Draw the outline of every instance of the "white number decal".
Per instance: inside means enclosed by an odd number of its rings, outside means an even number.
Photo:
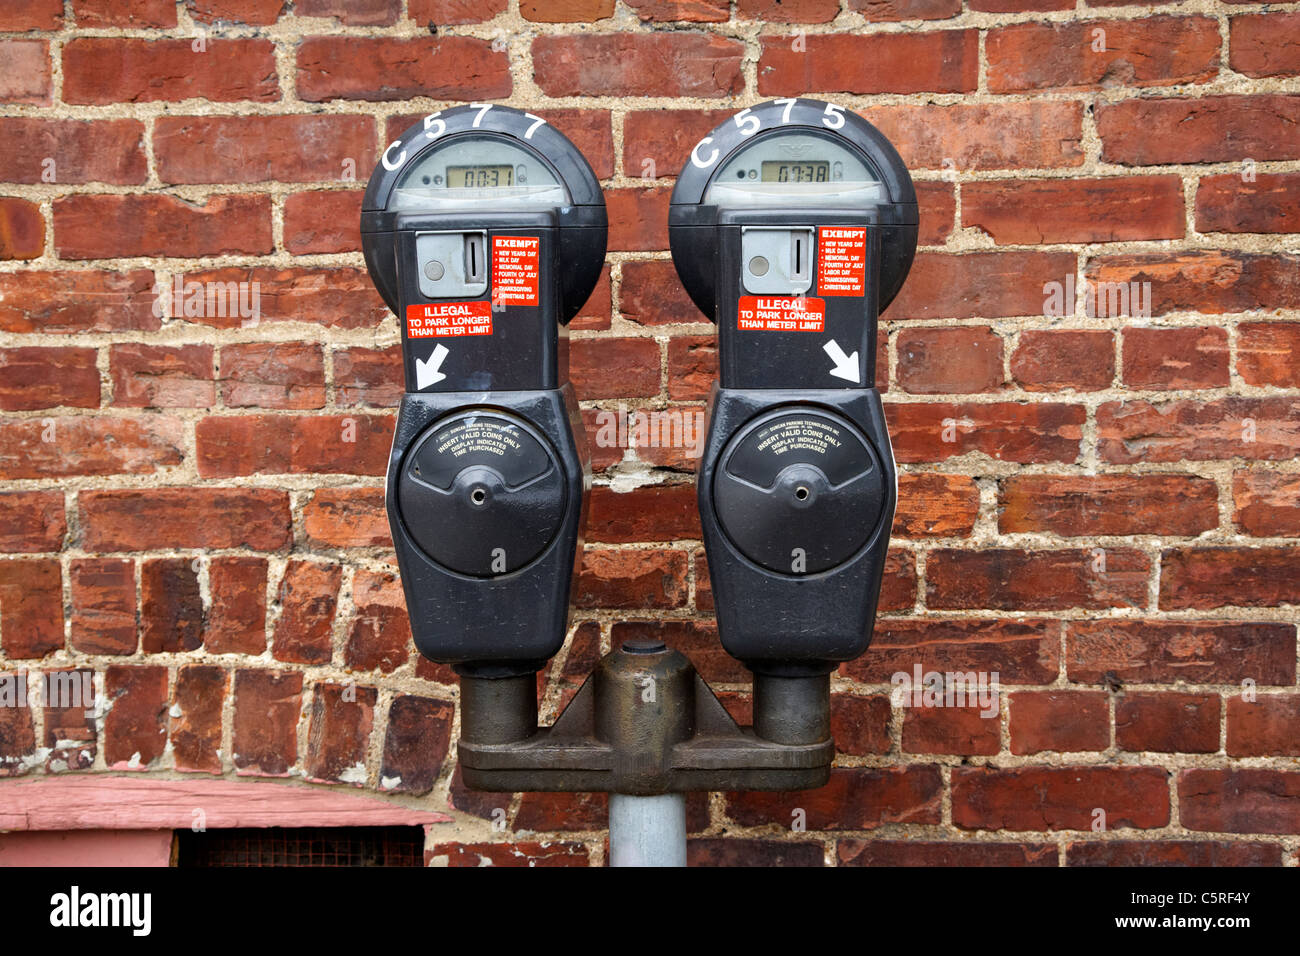
[[[524,139],[531,139],[533,135],[541,126],[546,124],[545,120],[530,113],[524,113],[525,117],[535,121],[524,134]]]
[[[700,148],[712,142],[712,137],[710,136],[702,139],[691,152],[691,162],[698,168],[707,169],[717,161],[720,152],[716,148],[712,150],[709,156],[706,160],[701,160],[699,153]]]
[[[481,122],[486,114],[493,108],[493,104],[486,104],[472,103],[470,108],[478,108],[479,111],[472,124],[472,128],[479,128]]]
[[[446,125],[444,121],[437,118],[440,116],[441,110],[424,117],[423,123],[425,131],[425,136],[429,139],[435,139],[444,133],[446,129]],[[429,130],[435,126],[437,127],[436,133]]]
[[[750,108],[746,108],[734,115],[733,119],[738,127],[741,135],[746,137],[754,135],[760,128],[760,124],[756,117],[748,114],[752,113]]]
[[[843,113],[843,108],[833,104],[827,103],[822,121],[825,126],[831,129],[838,129],[844,126],[845,122],[845,117]],[[830,122],[833,117],[837,122]]]
[[[791,98],[777,99],[773,102],[786,104],[781,119],[782,124],[787,124],[790,120],[790,115],[793,105],[797,104],[797,99]]]
[[[403,145],[400,139],[391,143],[382,155],[381,160],[384,167],[389,171],[393,171],[399,168],[405,161],[407,157],[407,152],[403,149],[395,162],[390,162],[389,155],[394,149]]]

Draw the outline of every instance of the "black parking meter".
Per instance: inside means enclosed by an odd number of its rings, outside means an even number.
[[[370,276],[401,326],[406,392],[401,402],[387,476],[387,510],[416,646],[428,659],[453,664],[462,677],[482,678],[465,695],[529,697],[533,675],[562,645],[579,557],[589,471],[580,418],[568,377],[565,326],[585,302],[603,267],[607,227],[602,191],[589,165],[569,140],[537,116],[497,105],[475,104],[432,113],[386,148],[366,190],[361,219],[363,250]]]
[[[841,106],[805,99],[782,99],[741,110],[696,145],[677,182],[670,205],[671,252],[678,274],[695,304],[718,326],[720,375],[710,400],[710,426],[698,476],[698,499],[721,640],[726,650],[755,672],[755,731],[766,739],[797,742],[827,737],[827,675],[838,663],[861,655],[870,641],[897,494],[895,465],[874,375],[878,315],[900,290],[916,251],[918,214],[915,190],[899,155],[877,129]]]

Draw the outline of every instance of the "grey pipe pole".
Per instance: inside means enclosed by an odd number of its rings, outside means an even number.
[[[610,867],[686,867],[686,851],[685,795],[677,793],[643,796],[610,793],[609,798],[609,829]]]

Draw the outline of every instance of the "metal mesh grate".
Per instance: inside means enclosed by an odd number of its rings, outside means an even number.
[[[336,828],[252,828],[212,830],[200,833],[184,830],[177,832],[177,867],[423,867],[424,832],[422,827],[340,827]]]

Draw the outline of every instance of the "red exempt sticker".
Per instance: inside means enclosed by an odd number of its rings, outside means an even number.
[[[825,303],[821,298],[801,297],[742,296],[739,301],[737,324],[738,329],[744,331],[818,332],[824,331]]]
[[[504,305],[538,305],[540,238],[534,237],[494,236],[493,241],[493,284],[492,301]]]
[[[865,290],[866,228],[819,227],[819,246],[817,291],[823,296],[864,296]]]
[[[489,335],[493,333],[490,302],[485,301],[418,304],[408,305],[406,310],[407,334],[409,338],[448,337],[472,335]]]

